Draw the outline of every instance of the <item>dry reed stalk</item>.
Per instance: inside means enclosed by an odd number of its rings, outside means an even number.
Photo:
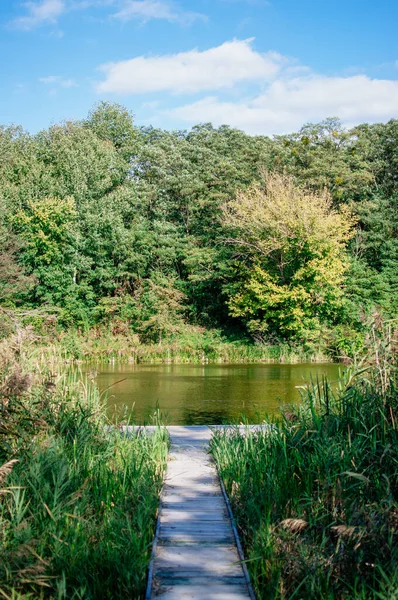
[[[292,532],[293,533],[297,533],[302,531],[308,526],[308,522],[303,519],[297,518],[296,519],[292,518],[287,518],[289,519],[285,519],[279,523],[279,526],[283,527],[283,528]]]
[[[16,459],[13,459],[3,464],[0,468],[0,485],[2,485],[5,481],[9,474],[11,473],[14,466],[17,462],[20,462]]]
[[[359,531],[356,527],[345,525],[339,525],[335,526],[332,526],[331,529],[334,532],[338,535],[342,537],[351,538],[361,536],[363,532]]]

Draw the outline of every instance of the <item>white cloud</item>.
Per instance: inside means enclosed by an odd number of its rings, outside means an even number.
[[[64,77],[52,75],[51,76],[43,77],[39,78],[39,82],[44,84],[47,85],[57,86],[65,88],[76,87],[78,84],[72,79],[62,78]]]
[[[118,11],[110,16],[121,21],[127,21],[135,19],[145,22],[154,19],[161,19],[186,25],[191,24],[198,19],[207,20],[205,15],[194,12],[182,10],[170,0],[35,0],[20,4],[26,9],[26,14],[16,18],[9,24],[13,27],[24,30],[30,30],[41,25],[57,23],[59,17],[65,13],[80,10],[85,10],[91,8],[108,8]]]
[[[330,116],[337,116],[351,125],[366,121],[370,122],[383,121],[398,116],[398,81],[375,79],[362,75],[347,77],[331,77],[313,74],[306,77],[281,78],[271,83],[266,91],[252,98],[235,102],[221,101],[215,96],[207,97],[193,103],[184,105],[168,111],[168,115],[191,124],[210,121],[216,125],[227,123],[253,134],[270,134],[284,133],[297,129],[304,123],[310,121],[316,122]]]
[[[66,10],[66,6],[64,0],[42,0],[38,2],[27,2],[22,5],[27,9],[27,14],[17,18],[10,24],[20,29],[29,30],[44,24],[52,24],[56,23],[58,19]]]
[[[196,49],[182,53],[151,57],[138,57],[124,61],[102,65],[100,69],[105,73],[106,78],[96,86],[99,92],[109,92],[119,94],[138,94],[159,91],[169,91],[175,93],[195,93],[201,91],[228,88],[239,82],[250,81],[267,81],[274,77],[281,67],[285,60],[282,56],[274,52],[263,54],[254,51],[251,46],[252,39],[246,40],[234,40],[201,52]]]
[[[234,40],[202,52],[195,50],[176,54],[151,57],[138,57],[128,60],[104,65],[100,68],[105,74],[105,79],[97,85],[98,92],[132,95],[160,92],[168,92],[172,94],[198,94],[200,99],[162,112],[154,106],[154,115],[166,115],[178,121],[184,121],[188,124],[210,121],[217,125],[226,123],[252,133],[272,134],[290,132],[309,120],[314,122],[336,115],[349,125],[365,121],[383,121],[398,116],[398,81],[372,78],[360,73],[329,76],[315,73],[307,66],[273,52],[261,53],[254,51],[250,40]],[[252,90],[250,96],[244,97],[244,88]],[[234,91],[229,100],[227,93],[232,87]],[[245,83],[251,83],[250,88],[241,85]],[[203,92],[212,94],[201,98]],[[222,90],[222,98],[215,95]]]
[[[193,12],[180,10],[167,2],[155,0],[128,0],[123,6],[121,10],[114,14],[113,17],[123,21],[138,19],[144,22],[154,19],[161,19],[173,22],[178,22],[182,24],[189,24],[198,19],[206,20],[205,15]]]

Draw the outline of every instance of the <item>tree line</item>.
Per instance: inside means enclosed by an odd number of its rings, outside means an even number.
[[[273,137],[251,136],[227,126],[197,125],[189,131],[170,131],[134,125],[131,113],[117,104],[99,103],[83,121],[61,123],[32,136],[18,126],[0,127],[0,306],[12,311],[43,308],[56,315],[59,326],[84,328],[119,323],[137,333],[143,341],[158,341],[177,334],[188,324],[221,331],[230,339],[249,339],[259,343],[324,344],[338,354],[350,354],[364,341],[367,320],[375,311],[393,319],[398,313],[398,120],[373,125],[363,124],[347,131],[336,118],[302,127],[297,133]]]

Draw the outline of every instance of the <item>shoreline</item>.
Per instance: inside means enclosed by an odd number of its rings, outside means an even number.
[[[97,337],[76,335],[72,332],[68,332],[53,343],[44,345],[42,340],[35,344],[34,351],[38,358],[49,361],[69,364],[98,363],[149,364],[195,364],[258,363],[280,364],[297,363],[329,363],[346,361],[348,357],[333,357],[333,353],[328,351],[324,348],[307,348],[285,343],[270,345],[259,345],[242,342],[226,341],[212,338],[211,331],[209,336],[199,336],[187,339],[183,337],[179,340],[172,339],[161,344],[141,344],[124,336],[104,335]]]

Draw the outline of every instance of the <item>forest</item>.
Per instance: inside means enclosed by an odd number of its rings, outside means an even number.
[[[40,333],[62,341],[76,359],[81,355],[75,339],[125,338],[129,344],[178,345],[188,338],[199,339],[202,352],[215,341],[255,348],[284,347],[306,354],[346,360],[362,351],[370,322],[377,314],[387,321],[396,317],[398,310],[398,213],[398,120],[346,129],[337,118],[303,126],[298,132],[273,137],[251,136],[227,126],[197,125],[189,131],[172,131],[135,126],[132,114],[120,105],[102,102],[94,107],[85,120],[57,124],[32,136],[18,126],[0,127],[0,336],[6,338],[17,322],[28,323]]]

